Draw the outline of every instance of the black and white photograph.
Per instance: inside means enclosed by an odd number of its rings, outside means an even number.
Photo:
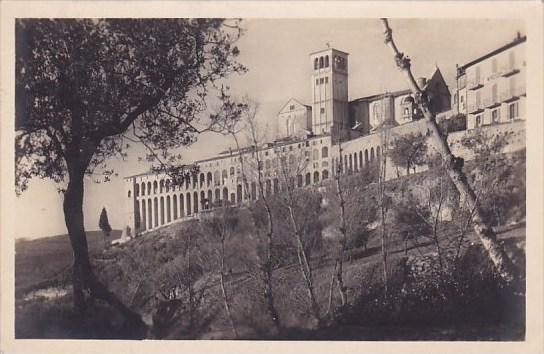
[[[399,342],[527,343],[530,319],[542,305],[530,306],[541,291],[542,263],[525,254],[542,245],[541,219],[542,177],[529,172],[542,166],[542,142],[529,143],[529,136],[542,127],[541,92],[532,93],[529,82],[543,67],[528,53],[542,47],[542,36],[530,30],[528,16],[448,16],[394,16],[365,14],[308,16],[251,16],[229,10],[222,16],[171,10],[171,15],[155,16],[140,8],[140,17],[104,11],[99,15],[14,16],[8,25],[14,45],[8,56],[7,75],[13,108],[2,113],[2,167],[2,199],[3,240],[12,272],[2,268],[2,283],[9,282],[11,323],[2,320],[15,340],[98,340],[208,343],[322,343],[335,353],[334,342],[367,343]],[[531,326],[542,343],[541,318]],[[322,2],[319,7],[334,9],[336,2]]]

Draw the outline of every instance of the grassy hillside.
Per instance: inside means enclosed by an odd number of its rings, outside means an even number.
[[[16,293],[24,292],[28,288],[37,286],[46,281],[53,279],[57,276],[64,273],[72,265],[72,251],[68,235],[58,235],[54,236],[30,240],[17,240],[15,247],[15,287]],[[89,250],[92,255],[102,252],[104,246],[103,235],[101,231],[87,231],[87,237]],[[119,238],[121,235],[121,230],[113,230],[109,239],[109,241]]]
[[[255,263],[264,226],[262,216],[252,207],[239,211],[239,221],[227,243],[226,284],[233,316],[240,338],[249,339],[439,340],[522,340],[524,336],[525,298],[523,285],[512,289],[503,286],[475,235],[468,231],[464,237],[457,266],[439,278],[436,274],[437,247],[429,236],[413,238],[405,248],[397,218],[391,217],[388,242],[389,298],[383,297],[383,288],[380,234],[374,229],[368,231],[366,244],[351,243],[344,263],[344,280],[348,295],[346,311],[335,312],[339,305],[338,291],[333,289],[331,312],[328,304],[337,240],[332,237],[313,238],[311,261],[315,294],[323,321],[320,329],[311,314],[307,292],[298,266],[286,217],[276,208],[275,270],[273,279],[276,304],[283,328],[282,333],[274,333],[263,298],[263,287]],[[219,283],[216,239],[205,231],[198,221],[172,225],[101,252],[101,234],[89,236],[96,274],[123,302],[138,312],[151,327],[148,337],[171,339],[226,339],[234,338],[223,305]],[[98,302],[91,308],[87,319],[82,320],[72,311],[70,294],[51,299],[24,299],[24,289],[39,283],[36,287],[66,287],[71,259],[67,238],[64,245],[52,243],[36,247],[24,257],[24,247],[18,247],[18,287],[21,291],[17,299],[16,334],[18,338],[46,337],[51,338],[127,338],[118,315],[107,306]],[[499,237],[524,278],[525,216],[525,160],[522,154],[504,160],[485,173],[496,175],[501,187],[481,196],[488,209],[500,206],[492,215]],[[350,207],[356,206],[354,217],[372,214],[373,186],[347,182]],[[324,230],[334,230],[338,216],[333,206],[320,211],[323,215],[302,221],[302,230],[308,235],[322,235]],[[405,186],[424,186],[436,177],[431,171],[403,177],[389,183],[390,198],[396,200],[406,193]],[[458,237],[458,219],[441,222],[437,244],[449,244]],[[471,163],[465,166],[470,179],[478,179],[477,164]],[[306,212],[320,209],[310,205],[316,192],[300,208]],[[44,279],[57,278],[57,283],[43,284]]]

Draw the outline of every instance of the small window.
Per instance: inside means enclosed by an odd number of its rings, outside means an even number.
[[[295,105],[290,105],[290,110],[293,111],[295,109]]]
[[[128,198],[132,197],[131,196],[131,192],[129,189],[128,194]]]
[[[460,97],[460,102],[463,103],[464,101],[464,97],[462,94]]]
[[[498,123],[500,119],[500,110],[498,109],[496,109],[491,112],[492,114],[492,123]]]
[[[403,114],[403,115],[405,119],[409,119],[410,117],[410,110],[407,106],[405,109],[404,107]]]
[[[324,66],[324,61],[323,57],[320,57],[319,60],[319,68],[323,68]]]
[[[519,105],[518,107],[518,102],[514,102],[509,105],[509,111],[508,118],[511,120],[518,118],[519,114],[519,109],[518,111]]]
[[[329,55],[325,56],[325,67],[329,67],[329,56],[327,56]]]
[[[316,85],[319,85],[319,79],[316,79]]]
[[[477,115],[475,121],[475,127],[480,127],[481,125],[481,115]]]
[[[324,78],[320,78],[319,80],[321,85],[322,84],[324,83]]]
[[[323,114],[325,113],[325,108],[320,108],[320,113]]]
[[[325,77],[325,83],[328,83],[328,77]]]

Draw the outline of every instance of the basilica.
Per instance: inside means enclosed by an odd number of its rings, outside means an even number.
[[[159,175],[148,172],[125,178],[126,223],[134,234],[139,234],[179,221],[197,217],[201,213],[222,205],[240,205],[259,198],[257,176],[261,176],[266,196],[280,191],[286,181],[286,177],[281,168],[283,160],[296,165],[288,179],[297,189],[312,186],[318,187],[329,180],[336,170],[342,173],[353,173],[380,159],[385,146],[382,127],[387,126],[391,136],[416,132],[425,133],[426,129],[421,115],[410,90],[387,92],[349,100],[348,91],[348,53],[332,48],[328,48],[309,54],[311,101],[308,105],[295,98],[288,99],[275,118],[277,129],[276,140],[261,145],[227,150],[207,159],[194,162],[199,172],[185,179],[184,185],[174,185],[167,175]],[[471,106],[464,111],[459,107],[460,91],[464,101],[468,97],[466,84],[461,91],[456,87],[453,99],[438,66],[434,72],[426,78],[418,78],[417,83],[429,100],[432,110],[441,118],[479,113]],[[504,122],[510,123],[506,129],[513,129],[518,133],[519,146],[524,145],[524,123],[513,124],[523,119],[520,107],[516,112],[517,116]],[[511,96],[497,96],[492,108],[505,104],[519,103],[523,98],[517,85]],[[523,53],[517,45],[524,43],[518,39],[515,45],[505,46],[503,51],[515,50],[521,61]],[[459,131],[449,135],[454,153],[464,153],[455,149],[455,142],[464,131]],[[461,76],[470,73],[475,62],[463,68]],[[387,178],[396,178],[399,172],[389,169]],[[499,55],[511,58],[500,51],[484,59]],[[510,76],[517,76],[510,68]],[[521,65],[518,72],[525,72]]]

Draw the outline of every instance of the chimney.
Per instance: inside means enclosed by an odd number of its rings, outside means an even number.
[[[419,77],[421,78],[417,78],[417,80],[416,80],[418,85],[420,89],[423,89],[427,81],[425,77]]]

